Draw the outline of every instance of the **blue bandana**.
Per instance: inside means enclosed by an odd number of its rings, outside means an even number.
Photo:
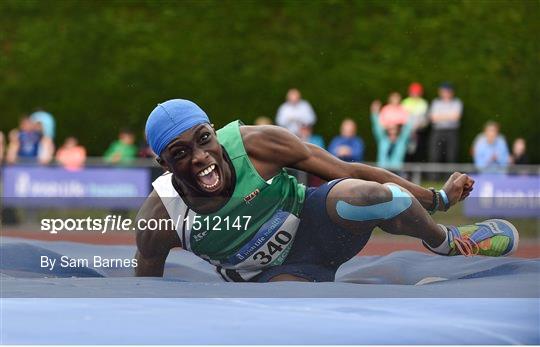
[[[172,99],[158,105],[150,114],[147,121],[145,130],[147,141],[153,151],[158,155],[177,137],[191,128],[197,125],[205,123],[210,123],[209,119],[205,112],[197,105],[189,100],[179,99]]]

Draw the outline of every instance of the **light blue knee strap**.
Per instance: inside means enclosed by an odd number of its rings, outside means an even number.
[[[394,185],[387,185],[392,194],[392,200],[387,202],[366,206],[358,206],[352,205],[344,201],[340,200],[337,202],[336,209],[338,214],[341,218],[353,221],[388,220],[396,216],[409,208],[412,204],[412,200],[409,194],[403,191],[398,187]]]

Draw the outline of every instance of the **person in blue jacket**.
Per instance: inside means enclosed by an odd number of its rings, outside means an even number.
[[[510,156],[507,144],[505,138],[500,134],[499,125],[498,123],[491,121],[485,125],[483,134],[479,135],[475,141],[473,150],[474,158],[474,163],[478,170],[484,173],[504,173],[506,170],[510,162]]]
[[[342,122],[340,129],[340,135],[333,138],[328,148],[329,152],[344,161],[349,162],[362,162],[364,154],[364,143],[362,139],[356,135],[357,129],[356,123],[352,119],[348,118]]]

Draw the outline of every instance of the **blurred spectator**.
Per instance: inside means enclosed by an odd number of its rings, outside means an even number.
[[[410,122],[411,120],[412,131],[407,150],[407,161],[421,161],[424,157],[421,152],[425,145],[425,131],[424,131],[428,124],[427,114],[428,104],[426,100],[422,98],[423,92],[423,88],[420,83],[414,82],[409,87],[409,96],[402,101],[402,105],[407,112]]]
[[[254,125],[273,125],[273,123],[271,119],[267,117],[261,116],[262,117],[257,117],[254,123]]]
[[[372,130],[377,143],[377,166],[392,169],[398,169],[402,167],[404,161],[408,143],[412,128],[412,120],[404,124],[394,123],[385,127],[381,123],[379,114],[380,106],[380,101],[376,100],[371,104],[371,114]]]
[[[299,130],[300,134],[300,138],[304,141],[315,145],[320,147],[324,149],[325,147],[324,139],[319,135],[313,134],[313,127],[310,125],[302,125]]]
[[[477,139],[474,146],[474,161],[475,165],[479,171],[490,173],[504,172],[508,166],[510,161],[509,151],[504,137],[500,135],[498,123],[490,121],[485,125],[483,133]]]
[[[525,165],[530,163],[529,160],[528,156],[526,152],[526,143],[525,139],[521,138],[517,138],[514,142],[512,148],[511,162],[515,165]]]
[[[56,154],[56,161],[66,169],[70,171],[76,171],[82,169],[85,163],[86,159],[86,150],[83,146],[79,145],[78,140],[74,137],[67,137],[63,145],[59,148]]]
[[[104,160],[109,163],[118,164],[127,164],[133,161],[137,153],[137,148],[134,144],[135,140],[134,134],[130,130],[124,129],[120,131],[118,140],[112,143],[107,150],[104,155]]]
[[[55,121],[53,116],[49,113],[43,110],[39,109],[36,112],[32,113],[30,117],[33,122],[42,124],[42,131],[43,135],[48,137],[52,140],[54,140],[55,134]]]
[[[402,125],[406,123],[408,118],[408,114],[404,107],[401,104],[401,95],[396,92],[392,92],[388,98],[388,104],[384,106],[380,112],[379,117],[379,121],[381,126],[385,128],[397,125]]]
[[[35,122],[34,125],[37,131],[41,132],[41,139],[39,143],[38,152],[38,163],[42,165],[46,165],[50,163],[53,159],[55,150],[55,146],[53,140],[48,136],[44,134],[43,128],[43,124],[40,122]]]
[[[0,132],[0,164],[2,164],[4,159],[5,149],[5,137],[3,132],[1,130]]]
[[[459,139],[459,129],[463,106],[459,99],[454,97],[454,88],[448,83],[442,83],[439,88],[439,97],[432,102],[429,112],[429,116],[432,123],[432,129],[429,147],[429,160],[432,162],[457,162]]]
[[[13,129],[9,134],[9,141],[7,159],[8,163],[13,163],[21,161],[24,162],[37,162],[39,147],[42,135],[35,125],[28,116],[24,116],[20,119],[19,128],[17,129]]]
[[[340,135],[335,137],[331,142],[328,149],[330,153],[331,153],[342,160],[349,162],[359,162],[363,161],[364,149],[364,142],[360,137],[356,136],[357,128],[356,124],[353,120],[348,118],[343,121],[340,128]]]
[[[286,128],[298,136],[299,136],[300,126],[304,124],[313,126],[316,121],[316,116],[310,104],[305,100],[301,99],[301,94],[299,90],[295,89],[290,89],[287,94],[287,100],[279,107],[276,118],[276,124]]]
[[[12,129],[8,134],[8,139],[6,142],[6,163],[11,164],[16,163],[17,159],[18,147],[19,149],[18,130],[16,129]]]

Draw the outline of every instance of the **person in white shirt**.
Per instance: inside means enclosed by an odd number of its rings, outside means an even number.
[[[301,92],[297,89],[293,88],[288,91],[285,103],[280,106],[277,112],[276,119],[276,124],[287,129],[298,136],[299,136],[301,127],[306,125],[313,126],[316,121],[316,116],[309,102],[301,98]]]
[[[429,112],[429,116],[432,126],[429,149],[429,162],[448,162],[452,163],[457,161],[458,157],[459,133],[459,129],[463,108],[462,102],[454,96],[454,88],[448,83],[442,83],[439,88],[439,97],[432,102]]]

